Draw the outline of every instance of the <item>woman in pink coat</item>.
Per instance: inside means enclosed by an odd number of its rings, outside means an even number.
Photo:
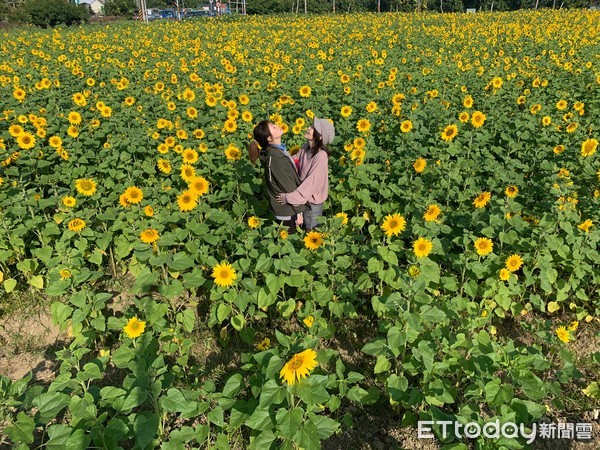
[[[314,117],[313,126],[309,127],[304,136],[307,140],[296,155],[301,184],[292,192],[278,195],[276,200],[282,204],[289,204],[293,206],[302,205],[307,203],[311,206],[309,211],[304,212],[303,217],[304,229],[308,231],[318,226],[318,218],[323,214],[323,205],[328,195],[328,162],[329,152],[327,147],[333,140],[335,136],[335,130],[333,124],[327,120]]]

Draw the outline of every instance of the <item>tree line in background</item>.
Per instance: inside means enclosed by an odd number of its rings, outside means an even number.
[[[557,8],[584,8],[597,4],[599,0],[329,0],[324,2],[320,0],[247,0],[247,14],[315,13],[377,12],[424,11],[451,12],[461,12],[471,8],[480,11],[504,11],[522,9]],[[42,27],[55,26],[61,24],[70,25],[88,22],[92,14],[87,5],[79,5],[67,0],[0,0],[0,22],[29,23]],[[132,18],[136,11],[135,0],[105,0],[104,15]],[[147,8],[175,8],[175,0],[147,0]],[[197,8],[208,4],[203,0],[179,0],[179,7],[184,8]]]

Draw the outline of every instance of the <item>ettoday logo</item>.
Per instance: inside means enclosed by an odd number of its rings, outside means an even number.
[[[436,425],[441,428],[441,437],[445,439],[451,432],[457,438],[477,439],[481,436],[490,439],[508,438],[509,439],[524,438],[529,445],[537,438],[592,440],[592,423],[586,423],[544,423],[527,425],[508,422],[501,424],[499,420],[492,422],[487,422],[483,426],[476,422],[461,423],[452,421],[418,421],[418,439],[435,439],[431,426]]]

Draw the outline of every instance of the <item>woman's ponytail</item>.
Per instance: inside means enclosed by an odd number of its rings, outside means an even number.
[[[256,164],[255,163],[259,156],[260,148],[259,144],[258,143],[254,138],[248,145],[247,149],[248,147],[249,158],[252,164]]]

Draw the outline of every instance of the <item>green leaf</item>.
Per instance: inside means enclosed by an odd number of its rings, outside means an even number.
[[[273,380],[268,380],[263,386],[260,398],[259,404],[262,409],[269,406],[272,404],[277,404],[281,403],[285,399],[286,393],[285,388],[279,385]]]
[[[67,442],[71,434],[71,429],[69,426],[60,424],[61,425],[53,425],[49,427],[47,431],[49,439],[45,444],[44,448],[51,450],[65,450]]]
[[[169,267],[173,271],[183,271],[190,268],[194,266],[193,260],[185,253],[179,252],[174,255]]]
[[[4,288],[7,293],[11,293],[15,288],[17,285],[17,281],[14,279],[6,279],[5,281],[4,279],[3,286]]]
[[[319,431],[315,425],[312,422],[308,421],[301,427],[298,430],[294,437],[294,442],[296,443],[305,450],[320,450],[321,446],[319,436]]]
[[[231,376],[227,381],[223,389],[222,394],[226,397],[233,398],[242,390],[244,386],[242,374],[236,373]]]
[[[266,409],[256,408],[252,414],[245,422],[246,426],[252,429],[262,431],[270,431],[273,426],[273,422],[269,410]]]
[[[207,417],[210,422],[220,427],[224,427],[225,426],[224,415],[224,411],[222,407],[221,406],[217,406],[211,410],[208,414]]]
[[[40,424],[46,424],[51,420],[55,418],[61,410],[68,406],[70,399],[69,395],[57,392],[53,392],[51,393],[44,393],[35,398],[32,403],[38,408],[38,412],[36,415],[36,422]]]
[[[232,325],[237,331],[241,331],[244,328],[245,324],[245,319],[243,315],[242,314],[238,314],[238,315],[231,317],[230,321]]]
[[[385,355],[379,355],[376,362],[375,366],[374,371],[375,374],[379,374],[385,372],[387,372],[391,367],[391,363]]]
[[[73,308],[69,306],[59,302],[54,302],[51,306],[51,318],[53,323],[62,327],[60,328],[66,327],[68,319],[70,318],[73,311]]]
[[[155,414],[143,412],[135,416],[133,429],[136,437],[136,443],[140,448],[144,449],[149,446],[157,434],[159,422],[159,417]]]
[[[280,409],[277,413],[276,417],[276,421],[278,428],[281,433],[285,438],[292,439],[295,434],[300,427],[302,423],[304,412],[301,408],[294,408],[290,410],[284,409]]]
[[[148,268],[144,268],[138,276],[131,289],[131,292],[135,294],[141,294],[149,292],[152,287],[158,282],[160,276],[159,273],[154,273]]]
[[[195,269],[190,272],[183,274],[182,277],[183,286],[188,289],[192,288],[196,288],[202,286],[206,282],[206,278],[204,278],[202,271],[199,269]]]
[[[271,305],[274,304],[277,299],[276,295],[272,293],[264,288],[261,288],[258,292],[258,297],[257,299],[259,308],[266,308]]]
[[[315,426],[318,429],[319,437],[322,440],[328,439],[330,437],[338,430],[340,426],[339,422],[328,417],[317,415],[313,413],[309,413],[310,420]]]
[[[81,429],[76,429],[67,440],[66,445],[66,450],[85,450],[88,448],[91,441],[91,435],[87,434],[85,430]]]
[[[121,412],[128,412],[144,403],[147,397],[147,392],[143,389],[138,386],[132,389],[129,393],[125,399],[122,407]]]
[[[192,308],[188,308],[179,314],[181,314],[181,320],[184,330],[185,331],[189,333],[193,332],[196,318],[194,310]]]
[[[166,393],[166,395],[160,398],[160,403],[163,409],[169,412],[183,412],[189,410],[189,402],[185,398],[182,392],[178,389],[174,388],[170,388]]]
[[[44,286],[44,279],[42,276],[38,275],[33,277],[29,280],[29,284],[34,287],[41,290]]]
[[[17,416],[17,421],[13,425],[6,428],[3,432],[15,443],[21,443],[29,444],[33,443],[34,439],[33,432],[35,428],[35,424],[33,420],[23,412],[19,412]]]
[[[324,404],[329,400],[330,396],[325,387],[326,378],[318,375],[314,375],[304,379],[298,383],[293,385],[293,390],[292,392],[299,396],[301,400],[305,402],[308,405]]]
[[[600,399],[600,386],[598,382],[592,382],[584,389],[581,391],[587,396],[596,399]]]
[[[250,450],[266,450],[270,449],[273,443],[275,442],[276,438],[272,430],[265,430],[257,436],[251,439],[250,444],[248,448]]]

